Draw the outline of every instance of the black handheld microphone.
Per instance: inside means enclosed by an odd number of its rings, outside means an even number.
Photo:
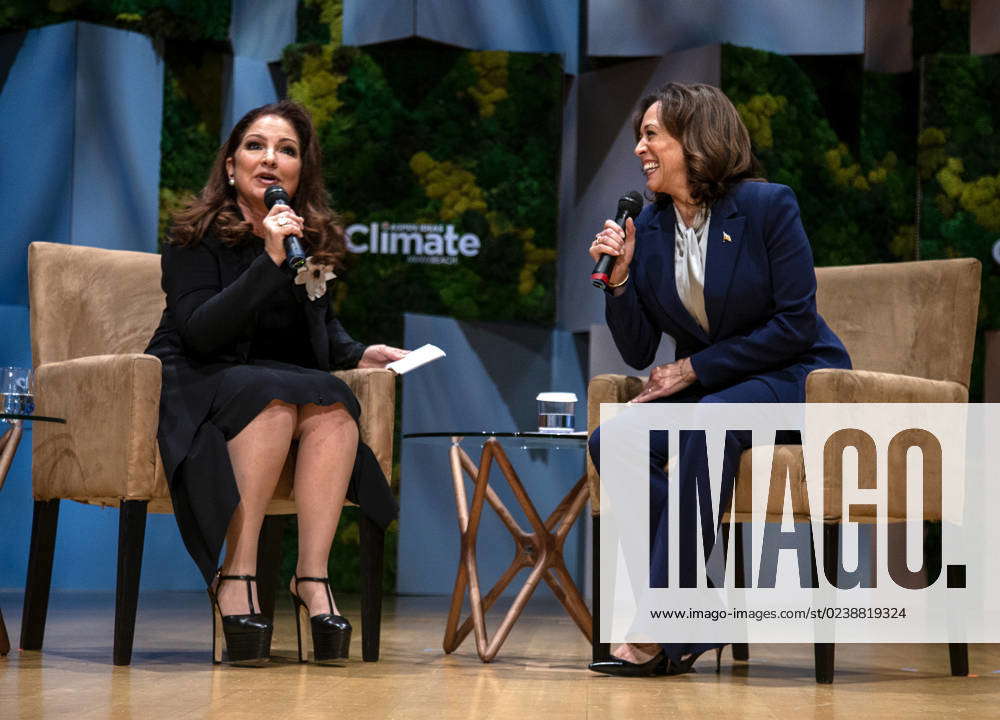
[[[642,196],[636,191],[632,191],[619,198],[617,210],[614,222],[624,229],[627,218],[636,218],[641,212],[643,205]],[[600,290],[605,290],[609,282],[609,272],[617,256],[602,254],[595,265],[591,275],[592,284]]]
[[[302,246],[301,238],[294,235],[286,235],[284,239],[284,247],[286,254],[286,263],[292,270],[296,270],[305,265],[306,259]],[[275,204],[289,206],[289,194],[280,186],[275,185],[268,188],[264,194],[264,201],[269,211]]]

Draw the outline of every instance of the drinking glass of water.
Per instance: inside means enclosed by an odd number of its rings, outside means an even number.
[[[0,395],[2,395],[2,412],[6,414],[12,414],[29,415],[33,413],[35,406],[32,387],[33,373],[31,368],[8,366],[3,369],[2,383],[0,383]]]
[[[575,393],[559,392],[544,392],[538,394],[536,398],[538,405],[538,431],[542,433],[557,434],[574,433],[575,404],[577,400]]]

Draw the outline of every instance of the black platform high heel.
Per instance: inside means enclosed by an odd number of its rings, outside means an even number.
[[[692,671],[694,664],[703,653],[693,653],[683,658],[676,664],[668,659],[664,675],[678,675],[687,673]],[[722,647],[718,647],[714,649],[716,657],[716,665],[715,670],[716,674],[721,674],[721,665]]]
[[[306,662],[308,658],[303,639],[303,626],[310,626],[312,635],[314,659],[317,664],[331,664],[341,660],[348,659],[352,628],[351,624],[345,617],[331,613],[325,613],[310,617],[308,607],[298,594],[298,582],[314,582],[321,583],[325,586],[330,608],[334,607],[333,599],[328,578],[304,577],[294,576],[295,590],[291,595],[296,608],[296,621],[299,661]]]
[[[588,663],[588,669],[595,672],[620,677],[649,677],[670,674],[669,670],[671,664],[662,651],[644,663],[635,663],[617,658],[611,660]]]
[[[588,665],[588,669],[600,673],[621,677],[637,677],[668,676],[685,674],[692,671],[694,664],[703,653],[692,653],[675,663],[664,655],[662,651],[644,663],[634,663],[616,658],[609,661],[593,662]],[[715,648],[716,658],[716,674],[721,673],[721,661],[722,647]]]
[[[273,624],[268,617],[255,611],[251,583],[256,581],[256,577],[251,575],[221,575],[221,570],[216,576],[217,581],[214,590],[210,585],[208,592],[213,611],[213,663],[218,664],[223,661],[222,644],[222,637],[224,634],[229,662],[234,665],[247,666],[258,666],[268,663],[273,630]],[[246,582],[248,602],[250,613],[237,615],[222,615],[218,600],[218,590],[222,583],[228,580],[238,580]]]

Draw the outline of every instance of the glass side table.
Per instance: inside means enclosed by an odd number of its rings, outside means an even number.
[[[21,439],[23,427],[25,421],[66,423],[65,419],[45,416],[0,413],[0,421],[7,422],[10,426],[0,437],[0,490],[4,484]],[[8,635],[1,610],[0,611],[0,656],[6,656],[11,648]]]
[[[517,432],[451,431],[445,432],[403,434],[404,440],[448,446],[461,544],[460,559],[443,641],[444,652],[452,653],[474,629],[478,655],[483,662],[489,662],[495,657],[540,581],[544,580],[589,642],[593,639],[591,615],[563,560],[563,547],[566,537],[589,498],[589,489],[585,472],[547,518],[543,521],[510,461],[504,448],[521,450],[584,451],[587,439],[587,433],[552,434]],[[480,587],[476,551],[481,513],[486,502],[493,508],[515,542],[515,556],[509,567],[484,596]],[[522,568],[531,568],[530,573],[491,639],[487,635],[484,616]],[[522,528],[488,482],[492,464],[497,465],[529,521],[531,533]],[[481,452],[477,464],[461,446],[462,440],[481,443]],[[468,501],[462,472],[472,479],[474,486],[471,507]],[[465,592],[469,595],[470,616],[459,624]]]

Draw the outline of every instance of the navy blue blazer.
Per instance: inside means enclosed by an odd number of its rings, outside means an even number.
[[[671,202],[649,204],[636,219],[636,247],[625,292],[617,297],[606,294],[606,318],[617,346],[626,362],[639,370],[652,363],[663,332],[676,339],[677,359],[689,357],[700,384],[708,391],[716,391],[755,377],[769,384],[780,402],[802,402],[807,373],[820,368],[851,368],[849,356],[841,341],[817,313],[815,299],[816,283],[812,254],[793,191],[785,185],[749,181],[740,183],[712,207],[707,242],[705,280],[705,303],[710,332],[705,332],[683,306],[676,289],[674,275],[675,214]]]

